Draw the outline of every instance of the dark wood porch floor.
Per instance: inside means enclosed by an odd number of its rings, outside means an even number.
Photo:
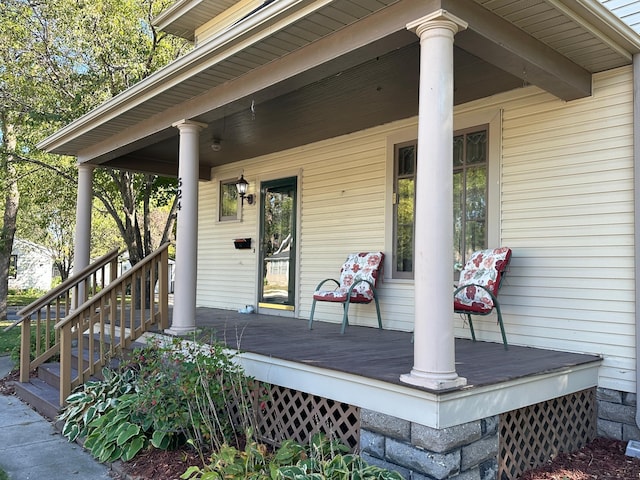
[[[400,374],[409,373],[413,365],[413,346],[410,333],[364,327],[349,326],[345,334],[340,335],[340,325],[314,321],[313,330],[308,330],[308,324],[306,320],[259,314],[241,314],[233,311],[205,308],[198,308],[196,314],[196,326],[204,328],[202,340],[210,340],[212,334],[230,347],[244,351],[353,374],[400,385]],[[456,368],[458,375],[466,378],[468,387],[478,387],[507,381],[519,378],[562,370],[571,367],[599,361],[601,357],[525,347],[511,346],[505,351],[502,344],[456,339]]]

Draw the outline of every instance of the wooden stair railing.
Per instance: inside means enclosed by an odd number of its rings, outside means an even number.
[[[60,345],[57,330],[54,329],[55,324],[62,320],[70,311],[74,307],[107,286],[117,275],[118,249],[113,249],[90,265],[73,275],[43,296],[17,312],[19,318],[4,331],[21,324],[20,382],[28,382],[31,371],[58,353]],[[31,323],[34,322],[35,345],[32,352],[31,339]]]
[[[161,329],[168,329],[168,248],[170,244],[166,243],[157,250],[143,259],[77,308],[55,325],[60,341],[60,406],[64,405],[68,396],[74,388],[85,382],[105,365],[108,358],[127,348],[145,332],[156,325]],[[77,348],[78,354],[74,360],[71,348]],[[84,350],[88,351],[88,357],[84,357]],[[155,292],[156,286],[158,290],[157,296]]]

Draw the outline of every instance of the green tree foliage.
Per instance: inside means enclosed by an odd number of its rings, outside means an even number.
[[[0,168],[2,222],[0,229],[0,319],[6,315],[6,297],[9,259],[16,231],[29,231],[59,242],[67,238],[66,255],[71,255],[68,231],[73,222],[75,207],[75,172],[69,160],[39,152],[34,146],[43,138],[144,78],[188,49],[186,42],[156,31],[150,20],[174,1],[167,0],[62,0],[39,2],[24,0],[1,0],[0,5]],[[126,233],[125,239],[133,264],[153,247],[147,216],[154,206],[171,204],[167,196],[168,181],[153,176],[116,172],[99,172],[97,195],[107,212],[112,216],[121,234]],[[30,208],[19,220],[32,219],[31,225],[19,229],[18,213],[21,202]],[[166,232],[170,231],[173,217],[169,211]],[[52,224],[46,225],[46,218],[52,219]]]
[[[27,193],[21,196],[20,208],[18,214],[18,236],[38,244],[46,249],[63,282],[68,277],[71,269],[74,250],[75,206],[76,201],[75,164],[68,158],[62,158],[58,162],[56,173],[52,172],[48,167],[30,162],[24,162],[23,167],[25,174],[19,183],[20,190]],[[43,183],[43,176],[48,180]]]

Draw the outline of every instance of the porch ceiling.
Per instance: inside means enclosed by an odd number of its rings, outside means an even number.
[[[566,100],[590,94],[590,73],[630,64],[632,54],[640,51],[640,42],[634,32],[594,0],[348,0],[278,0],[130,89],[54,134],[38,146],[48,151],[78,156],[79,161],[169,175],[177,174],[177,129],[170,126],[185,117],[209,124],[201,136],[201,178],[208,178],[211,167],[319,140],[417,114],[417,99],[419,50],[416,36],[405,29],[406,23],[441,7],[469,21],[469,29],[457,35],[454,55],[455,103],[462,103],[533,83]],[[163,16],[165,28],[174,33],[190,31],[227,0],[182,0]],[[213,138],[221,139],[223,150],[214,153],[209,147]]]
[[[254,101],[261,95],[248,96],[229,104],[222,110],[210,111],[193,119],[209,126],[200,134],[200,154],[201,178],[207,178],[211,167],[279,151],[400,119],[417,115],[418,97],[419,45],[415,42],[407,46],[354,67],[324,78],[280,96],[261,102]],[[457,48],[453,57],[457,72],[454,97],[456,104],[465,102],[522,86],[521,80]],[[170,129],[168,137],[104,164],[116,168],[130,168],[133,163],[143,170],[149,170],[168,175],[177,175],[178,136]],[[220,140],[221,150],[213,151],[211,147],[213,139]],[[270,98],[270,93],[266,91],[261,94]],[[319,70],[331,67],[324,65]]]

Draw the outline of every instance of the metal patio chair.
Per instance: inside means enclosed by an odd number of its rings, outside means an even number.
[[[381,276],[384,257],[383,252],[362,252],[350,254],[342,266],[339,280],[329,278],[322,281],[318,284],[313,295],[313,300],[309,322],[309,329],[312,328],[316,303],[318,301],[341,303],[343,307],[343,316],[341,333],[344,334],[348,321],[348,315],[349,305],[353,303],[366,304],[375,301],[379,329],[382,329],[382,325],[379,304],[376,290],[378,280]],[[332,282],[336,284],[336,288],[332,290],[322,290],[323,285],[327,282]]]
[[[504,327],[500,305],[497,298],[499,289],[510,261],[512,252],[507,246],[499,248],[483,250],[474,252],[460,274],[458,286],[454,292],[454,311],[467,316],[473,341],[477,341],[472,320],[472,315],[489,315],[495,308],[505,350],[508,349],[508,345]]]

